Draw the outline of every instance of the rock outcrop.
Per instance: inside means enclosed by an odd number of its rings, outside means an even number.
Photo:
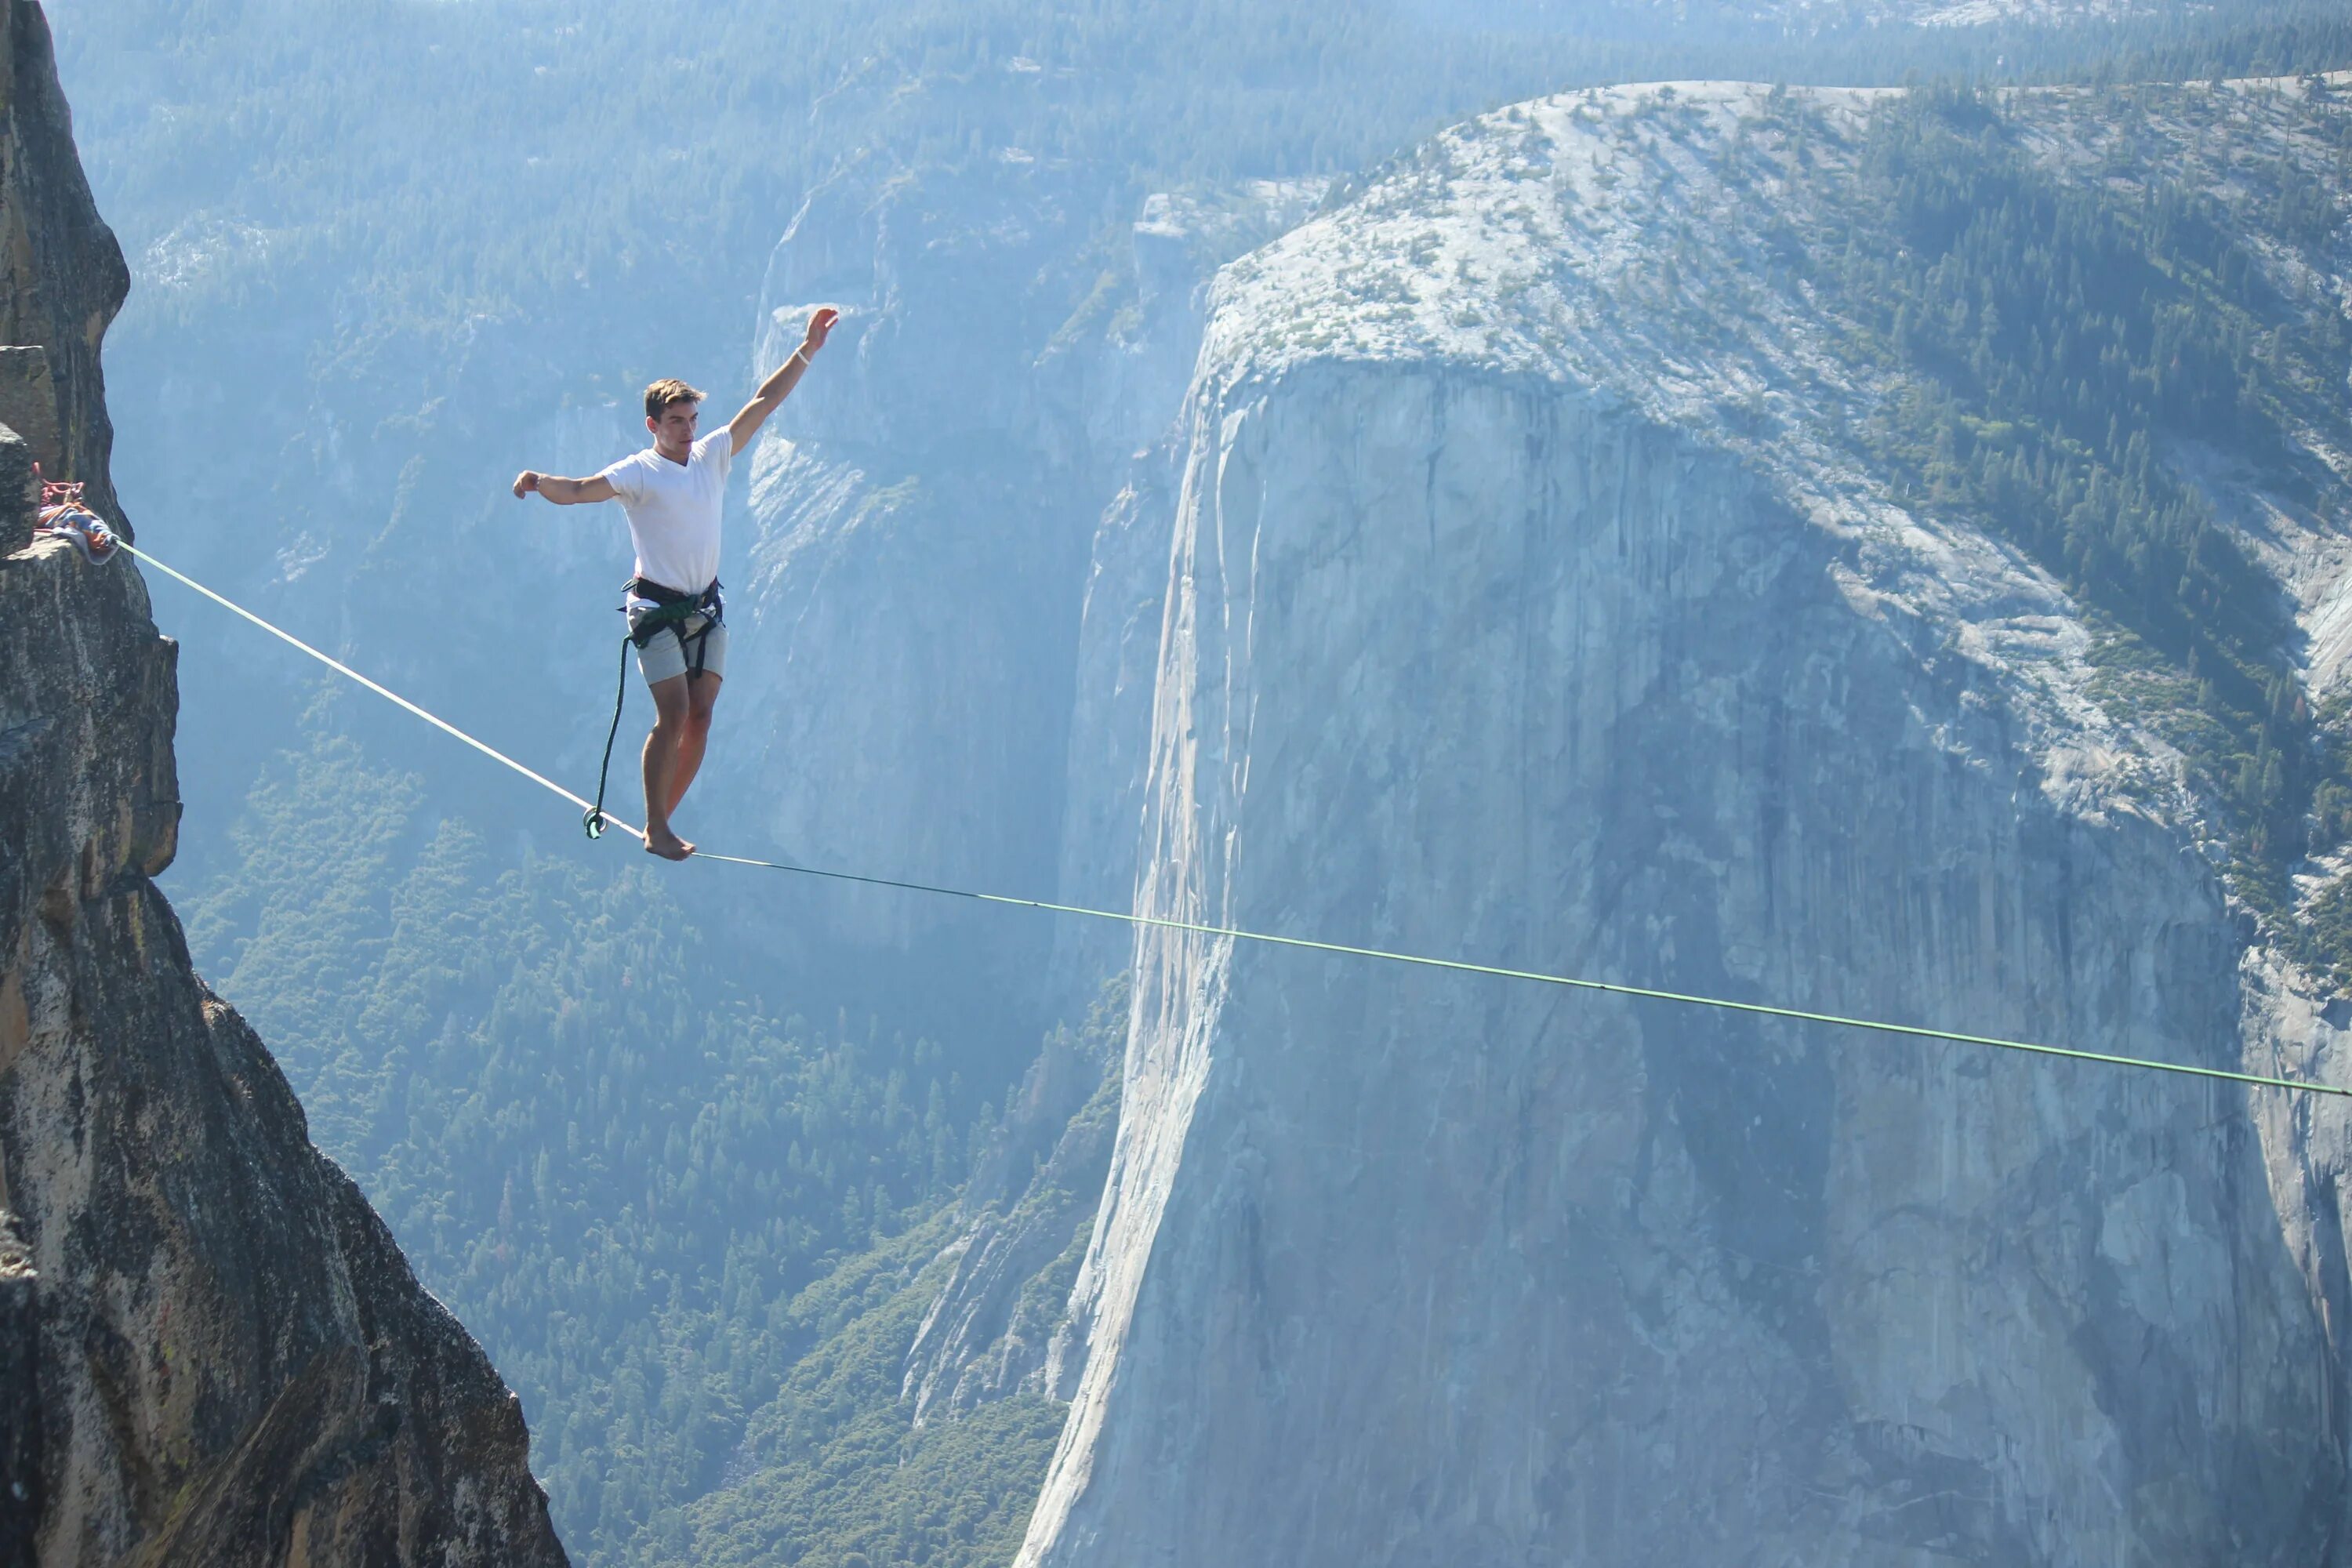
[[[177,920],[154,883],[177,847],[175,647],[157,634],[135,563],[87,563],[65,542],[30,539],[29,449],[12,434],[0,441],[0,508],[9,543],[0,564],[0,1561],[31,1563],[560,1564],[518,1404],[464,1330],[418,1285],[384,1227],[350,1181],[310,1143],[302,1112],[260,1041],[194,973]],[[121,261],[82,184],[37,5],[5,5],[10,91],[0,230],[6,237],[6,328],[18,345],[40,345],[57,402],[48,411],[67,469],[107,511],[107,424],[97,375],[100,339],[124,290]]]
[[[100,340],[127,292],[129,275],[119,247],[96,212],[71,137],[70,116],[57,78],[49,28],[38,5],[10,0],[0,33],[0,84],[5,84],[8,155],[0,174],[0,413],[31,446],[47,479],[81,481],[88,500],[119,524],[108,469],[112,434],[105,405],[100,362]]]
[[[2343,1077],[2339,1026],[2226,894],[2168,746],[2096,691],[2088,616],[2052,578],[1979,529],[1897,507],[1851,424],[1894,386],[1886,367],[1853,363],[1770,246],[1795,188],[1833,188],[1871,96],[1681,83],[1578,95],[1506,110],[1438,140],[1345,205],[1225,270],[1188,408],[1155,713],[1139,905],[1170,917],[2220,1065]],[[1149,931],[1139,937],[1118,1142],[1073,1305],[1087,1362],[1023,1563],[2333,1563],[2347,1552],[2341,1113],[2299,1099]],[[2286,82],[2221,110],[2243,153],[2338,180],[2315,105]],[[2010,106],[2053,170],[2112,182],[2130,168],[2055,92]],[[2313,309],[2341,309],[2345,280],[2265,247]],[[2343,464],[2305,522],[2347,513]]]

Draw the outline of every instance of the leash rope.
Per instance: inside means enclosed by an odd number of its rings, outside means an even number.
[[[703,672],[709,636],[719,627],[715,582],[698,602],[677,601],[656,606],[623,633],[614,711],[599,769],[596,799],[583,816],[583,830],[590,840],[600,838],[608,819],[603,809],[609,775],[609,763],[625,701],[629,658],[632,648],[642,649],[641,634],[648,640],[664,629],[677,636],[682,658],[687,658],[691,674],[698,678]],[[703,630],[689,636],[683,627],[698,614],[708,616]],[[694,645],[690,657],[686,650],[688,641]]]
[[[610,760],[625,701],[629,658],[634,639],[625,634],[621,641],[619,676],[614,710],[600,765],[595,800],[583,816],[583,822],[586,836],[593,840],[601,837],[607,818],[603,808],[609,772]]]
[[[2352,1089],[2234,1070],[1805,1010],[1271,933],[1128,911],[1117,911],[858,873],[698,850],[692,859],[738,865],[813,878],[1258,943],[1782,1019],[2313,1094],[2352,1096]],[[155,558],[144,550],[125,542],[120,547],[331,668],[587,812],[588,822],[611,825],[642,840],[643,830],[601,813],[602,795],[593,804]],[[621,682],[625,692],[627,650],[624,647]]]

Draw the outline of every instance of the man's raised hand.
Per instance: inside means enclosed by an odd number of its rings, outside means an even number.
[[[512,492],[517,499],[521,499],[539,489],[541,476],[534,471],[525,470],[518,476],[512,486]]]
[[[754,395],[729,424],[732,452],[740,455],[756,437],[765,421],[792,392],[840,319],[838,310],[822,306],[811,312],[802,345],[762,382]]]
[[[820,307],[813,312],[805,331],[803,346],[804,355],[811,356],[824,347],[830,331],[839,320],[839,310],[830,307]]]

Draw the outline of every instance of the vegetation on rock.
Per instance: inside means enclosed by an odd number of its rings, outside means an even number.
[[[840,1517],[809,1499],[803,1531],[853,1537],[875,1497],[925,1521],[943,1508],[968,1546],[1015,1534],[1045,1464],[1034,1431],[1058,1419],[1034,1399],[961,1434],[950,1423],[914,1436],[898,1403],[898,1363],[936,1284],[924,1268],[953,1233],[956,1191],[990,1137],[1005,1083],[969,1077],[950,1047],[786,1016],[777,1000],[719,964],[669,885],[647,870],[605,878],[545,858],[498,871],[475,830],[425,805],[413,776],[370,762],[329,698],[312,710],[310,747],[273,763],[238,829],[246,870],[189,901],[189,929],[226,992],[245,995],[307,1109],[314,1134],[362,1183],[418,1270],[481,1341],[527,1405],[537,1468],[573,1552],[583,1562],[668,1561],[683,1508],[750,1464],[794,1466],[793,1485],[847,1487]],[[887,1434],[935,1460],[892,1480],[851,1460]],[[977,1511],[961,1500],[975,1486],[993,1500]]]
[[[2149,174],[2167,153],[2134,89],[2105,89],[2075,114],[2132,143],[2103,150],[2117,179],[2061,179],[1994,94],[1938,88],[1899,97],[1875,113],[1855,158],[1853,184],[1801,237],[1812,279],[1845,322],[1852,361],[1898,368],[1897,390],[1869,411],[1859,428],[1906,503],[1969,521],[2010,539],[2065,582],[2105,626],[2109,689],[2180,751],[2232,854],[2235,888],[2308,963],[2352,974],[2343,922],[2297,915],[2288,875],[2305,856],[2336,848],[2352,828],[2352,736],[2322,723],[2299,679],[2294,610],[2177,455],[2207,453],[2273,495],[2308,505],[2329,479],[2310,452],[2314,438],[2352,451],[2340,391],[2352,374],[2352,331],[2340,310],[2293,293],[2257,246],[2323,256],[2342,216],[2335,195],[2352,170],[2352,104],[2332,116],[2335,184],[2285,163],[2200,169],[2196,176]],[[2163,103],[2178,132],[2226,144],[2229,96],[2170,91]],[[2246,224],[2214,192],[2225,185],[2260,221]]]

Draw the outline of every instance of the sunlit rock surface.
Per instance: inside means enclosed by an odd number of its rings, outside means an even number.
[[[1349,203],[1225,269],[1186,412],[1138,898],[1155,915],[2213,1065],[2346,1080],[2342,1027],[2229,905],[2169,749],[2093,698],[2083,612],[2046,575],[1982,532],[1897,510],[1847,426],[1889,383],[1880,367],[1845,363],[1767,242],[1799,124],[1832,191],[1869,95],[1685,83],[1567,96],[1486,117],[1403,160]],[[1021,1561],[1037,1564],[2326,1563],[2345,1550],[2343,1117],[2333,1102],[1148,931],[1139,937],[1121,1120],[1103,1203],[1072,1300],[1085,1366]],[[2319,107],[2293,83],[2226,89],[2222,133],[2340,184]],[[2012,100],[2048,164],[2084,178],[2127,176],[2072,94]],[[2278,553],[2308,605],[2333,582],[2285,530]],[[2341,484],[2296,524],[2345,516]],[[2297,296],[2341,309],[2340,276]]]

